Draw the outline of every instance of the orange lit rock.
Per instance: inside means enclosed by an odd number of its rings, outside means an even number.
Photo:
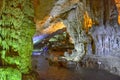
[[[120,23],[120,16],[119,14],[118,19],[119,25]]]
[[[37,33],[41,33],[42,30],[43,32],[44,28],[43,26],[46,21],[49,17],[50,16],[45,16],[43,20],[36,20],[38,19],[35,20],[36,24],[36,31]]]
[[[91,29],[93,22],[92,24],[92,20],[89,16],[87,12],[85,12],[84,17],[84,28],[86,31],[87,33],[89,29],[90,27]]]
[[[115,0],[118,11],[119,15],[118,16],[118,21],[120,25],[120,0]]]
[[[55,32],[60,29],[65,28],[65,24],[64,26],[63,22],[56,22],[58,23],[54,23],[49,26],[51,27],[49,27],[42,31],[44,32],[41,32],[47,34],[45,33],[50,34],[54,32]]]

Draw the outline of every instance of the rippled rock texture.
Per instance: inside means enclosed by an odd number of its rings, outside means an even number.
[[[110,2],[108,2],[105,0],[102,2],[101,0],[100,4],[102,4],[98,6],[97,10],[93,11],[94,12],[98,13],[96,14],[100,16],[97,17],[96,15],[94,16],[93,17],[94,20],[98,22],[98,24],[94,24],[92,28],[91,29],[91,34],[93,39],[95,43],[95,50],[96,50],[95,54],[103,56],[108,55],[117,55],[119,53],[120,49],[119,50],[120,46],[120,32],[119,34],[120,29],[119,25],[117,19],[118,21],[118,15],[117,8],[114,2],[115,1],[110,0]],[[104,12],[100,14],[99,12]],[[102,8],[104,9],[101,9]]]
[[[38,32],[41,31],[44,33],[45,29],[47,34],[49,32],[48,28],[51,27],[54,29],[58,25],[54,26],[54,25],[60,22],[61,24],[62,22],[61,28],[65,28],[66,26],[67,31],[72,39],[72,41],[74,45],[74,50],[73,50],[71,55],[65,54],[65,58],[68,60],[78,61],[82,59],[86,53],[87,54],[92,55],[93,54],[96,56],[105,57],[111,56],[116,57],[119,59],[120,55],[120,28],[118,20],[119,16],[119,0],[80,0],[82,1],[76,0],[58,0],[55,4],[55,5],[52,9],[49,15],[44,19],[40,25],[37,25],[38,31]],[[111,58],[105,58],[110,62],[104,62],[103,60],[103,63],[108,64],[106,65],[111,66],[111,63],[119,69],[119,60],[116,60],[114,57],[115,61],[109,60]],[[98,58],[100,57],[96,57]],[[117,63],[117,67],[116,65]]]

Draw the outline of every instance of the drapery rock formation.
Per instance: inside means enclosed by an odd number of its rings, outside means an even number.
[[[82,57],[86,54],[90,55],[94,54],[95,56],[99,56],[104,57],[113,56],[117,64],[117,65],[113,62],[110,60],[106,58],[105,58],[107,62],[102,61],[104,62],[103,63],[110,67],[111,65],[110,63],[113,63],[112,65],[112,69],[115,66],[119,73],[120,71],[118,59],[120,55],[119,53],[120,51],[120,33],[119,18],[119,0],[97,0],[80,0],[82,1],[76,0],[58,0],[55,4],[55,6],[54,6],[46,20],[41,24],[40,28],[45,29],[46,29],[50,26],[56,24],[56,22],[63,22],[67,29],[67,31],[71,37],[73,41],[74,46],[74,50],[73,50],[71,55],[65,52],[65,56],[64,58],[68,60],[78,61],[82,59]],[[116,58],[117,56],[117,60]],[[119,74],[118,72],[117,74]]]
[[[90,31],[89,32],[90,35],[92,35],[93,40],[95,44],[95,54],[97,61],[97,63],[101,66],[105,66],[103,67],[102,68],[111,72],[115,74],[120,75],[120,70],[119,65],[120,67],[119,59],[118,59],[120,56],[120,27],[118,23],[119,19],[118,21],[118,6],[116,6],[116,4],[114,0],[101,0],[101,3],[99,0],[93,1],[95,0],[90,0],[91,4],[90,5],[90,13],[89,13],[92,19],[94,24],[93,25]],[[90,47],[88,50],[89,51]],[[98,56],[100,57],[97,57]]]
[[[45,29],[50,26],[55,24],[58,22],[63,22],[67,29],[67,31],[71,37],[73,41],[75,50],[73,52],[74,54],[76,50],[79,55],[82,55],[78,57],[81,57],[87,52],[90,54],[92,54],[95,50],[95,54],[98,55],[102,56],[106,55],[110,55],[110,54],[114,55],[115,52],[113,51],[119,52],[119,25],[117,19],[118,21],[118,13],[116,5],[114,0],[110,0],[109,2],[106,0],[98,1],[100,0],[83,0],[85,1],[74,0],[70,1],[66,0],[58,0],[55,4],[49,15],[49,16],[44,23],[42,23],[41,27]],[[86,13],[88,17],[90,17],[89,21],[88,19],[88,24],[84,23],[87,21],[85,15]],[[90,27],[92,26],[91,30],[89,30],[89,27]],[[90,26],[88,27],[85,27],[89,25],[90,22]],[[86,47],[88,51],[85,50]],[[73,58],[70,59],[74,60]],[[88,31],[88,35],[87,33]],[[88,36],[89,35],[91,36]],[[90,38],[92,39],[89,39]],[[90,41],[91,40],[93,41]]]
[[[52,11],[51,11],[49,16],[47,20],[43,23],[45,24],[42,24],[42,27],[45,28],[45,29],[53,24],[56,24],[56,22],[63,22],[66,27],[67,27],[67,31],[73,40],[73,41],[75,48],[73,51],[73,53],[68,57],[64,57],[65,59],[70,60],[77,61],[81,60],[82,57],[85,53],[85,44],[87,41],[85,31],[83,30],[84,14],[85,13],[83,3],[79,2],[78,0],[70,1],[70,2],[66,0],[58,0],[60,1],[56,2],[55,7],[53,7]],[[70,3],[67,3],[68,2]]]
[[[101,5],[98,6],[98,4],[95,4],[94,7],[97,6],[98,10],[96,10],[94,11],[94,8],[91,8],[91,12],[95,13],[94,12],[98,13],[97,14],[93,14],[93,20],[96,20],[94,21],[99,23],[97,24],[95,23],[91,29],[90,35],[91,34],[95,43],[95,50],[96,50],[95,54],[98,55],[102,56],[103,54],[103,56],[108,55],[114,55],[118,54],[118,52],[120,51],[119,48],[120,41],[119,43],[120,36],[120,32],[119,34],[120,28],[118,22],[118,13],[117,8],[114,1],[112,0],[109,1],[109,2],[105,0],[100,2],[98,1]],[[91,2],[94,3],[95,3],[95,1]],[[101,8],[103,7],[103,9],[99,9]],[[100,12],[102,13],[99,13]]]

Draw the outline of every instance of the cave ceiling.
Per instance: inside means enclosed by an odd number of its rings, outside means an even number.
[[[43,31],[43,29],[41,26],[43,26],[43,25],[48,18],[50,13],[52,9],[55,5],[56,0],[34,0],[35,10],[35,17],[36,27],[36,31],[37,29],[39,33],[40,32],[42,31],[44,34],[45,32],[44,31],[48,31],[49,34],[51,30],[49,31],[47,30],[49,29]],[[84,27],[87,32],[92,25],[92,24],[96,23],[93,21],[92,23],[91,15],[95,14],[93,15],[95,16],[99,16],[99,14],[102,14],[98,12],[98,14],[94,13],[93,14],[89,14],[89,12],[85,12],[84,17]],[[120,25],[120,0],[115,0],[115,1],[119,15],[118,13],[118,21]],[[99,1],[95,0],[93,0],[89,2],[92,2],[94,9],[97,8],[98,10],[100,6],[98,5],[97,5]],[[72,1],[72,3],[77,1],[79,0],[70,0],[71,3]],[[69,5],[67,4],[63,5],[65,6]],[[110,0],[106,0],[104,1],[108,1]],[[53,25],[54,27],[55,29],[55,25]],[[52,28],[48,28],[51,29],[53,28],[50,26]],[[60,29],[62,28],[57,28]],[[108,11],[107,9],[106,11]],[[62,26],[64,26],[63,24]],[[87,3],[86,4],[87,6]],[[107,15],[107,12],[106,13]]]

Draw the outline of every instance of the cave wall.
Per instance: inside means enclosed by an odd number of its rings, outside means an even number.
[[[118,21],[120,25],[120,0],[115,0],[115,1],[117,8],[119,14],[118,17]]]
[[[119,55],[120,41],[120,28],[118,23],[118,19],[119,11],[118,13],[119,8],[118,7],[120,6],[116,6],[117,3],[113,0],[92,0],[69,0],[71,1],[65,0],[58,0],[54,5],[50,12],[47,16],[48,16],[47,18],[43,19],[42,23],[38,24],[38,26],[41,30],[41,27],[43,30],[49,27],[52,27],[50,26],[57,23],[55,22],[64,22],[65,25],[69,34],[73,39],[74,45],[78,47],[77,48],[78,52],[81,48],[82,50],[81,45],[79,46],[77,46],[78,44],[82,42],[84,46],[89,49],[85,50],[84,48],[84,51],[80,53],[86,53],[86,55],[89,51],[89,54],[93,54],[95,52],[96,55]],[[87,16],[89,17],[88,24],[90,23],[91,27],[90,26],[87,33],[84,29],[84,27],[89,28],[84,25],[84,22],[86,22],[86,17],[84,17],[87,12]],[[87,35],[87,39],[85,43],[84,41]],[[82,39],[84,39],[83,42],[82,41]],[[80,5],[77,4],[81,3],[80,4]],[[75,20],[78,19],[78,21]],[[76,16],[77,13],[77,18]],[[41,31],[40,29],[39,32]],[[67,23],[69,24],[66,24]]]
[[[38,21],[44,19],[44,17],[48,15],[49,14],[51,10],[54,5],[54,3],[57,1],[55,0],[32,0],[34,1],[34,5],[35,15],[35,21]]]
[[[59,22],[63,24],[61,25],[67,27],[67,31],[71,37],[73,41],[72,41],[74,45],[74,48],[71,55],[67,54],[70,52],[65,52],[63,59],[64,58],[68,60],[77,61],[78,61],[86,58],[86,56],[88,56],[88,62],[89,64],[89,59],[92,59],[93,57],[93,62],[95,62],[95,64],[99,64],[99,67],[103,66],[102,70],[103,69],[107,70],[115,74],[120,75],[120,58],[119,60],[120,54],[120,19],[117,18],[120,18],[120,0],[57,0],[50,12],[49,11],[47,16],[42,20],[38,21],[38,23],[36,26],[38,31],[41,32],[48,28],[48,33],[49,31],[49,27],[54,30],[55,27],[57,27],[59,27],[57,25]],[[88,55],[84,56],[85,54],[89,54]],[[50,27],[53,26],[54,26],[54,27]]]
[[[101,0],[101,2],[98,0],[90,0],[91,4],[90,5],[90,13],[91,11],[90,15],[92,19],[94,24],[93,25],[90,31],[89,31],[92,36],[95,43],[95,50],[96,50],[95,54],[98,55],[102,56],[102,55],[106,56],[104,55],[119,55],[120,41],[120,28],[118,22],[118,13],[116,5],[114,0]]]
[[[99,25],[107,24],[105,23],[110,19],[111,13],[110,13],[112,8],[116,5],[115,4],[114,0],[109,0],[111,1],[105,0],[100,0],[102,1],[96,0],[88,0],[86,1],[87,5],[86,3],[87,7],[87,12],[88,10],[89,14],[91,17],[94,23],[94,24]]]

